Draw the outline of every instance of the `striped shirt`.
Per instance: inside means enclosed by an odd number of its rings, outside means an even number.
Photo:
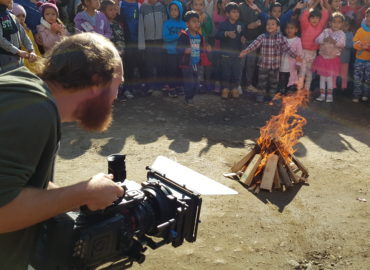
[[[246,49],[247,53],[256,50],[260,48],[260,55],[258,63],[258,66],[263,69],[280,69],[281,57],[284,53],[286,53],[293,58],[296,58],[297,56],[289,47],[288,43],[285,37],[279,32],[272,34],[266,33],[262,34],[255,39]]]

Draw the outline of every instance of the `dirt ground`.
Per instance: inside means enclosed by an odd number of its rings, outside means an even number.
[[[140,182],[145,181],[145,166],[150,165],[158,155],[164,155],[223,184],[235,189],[240,194],[233,196],[204,196],[198,238],[195,243],[187,243],[175,249],[171,246],[162,247],[157,250],[148,250],[146,260],[142,265],[135,264],[132,269],[155,270],[189,269],[193,270],[298,269],[350,269],[363,270],[370,269],[370,104],[352,104],[349,97],[337,95],[333,104],[313,102],[299,112],[308,120],[296,154],[310,171],[309,185],[298,186],[287,192],[262,192],[257,195],[250,192],[237,182],[223,177],[222,173],[227,172],[233,163],[239,160],[246,152],[246,146],[259,136],[259,129],[272,115],[278,113],[279,107],[256,103],[246,96],[238,100],[222,101],[219,97],[211,95],[200,95],[195,97],[195,107],[186,107],[182,98],[156,97],[139,98],[123,103],[119,102],[115,104],[113,125],[107,132],[100,134],[87,133],[70,124],[63,125],[63,136],[56,168],[56,179],[59,184],[64,185],[86,179],[98,172],[107,170],[106,156],[113,153],[126,153],[128,178]],[[361,202],[356,198],[365,198],[369,202]]]

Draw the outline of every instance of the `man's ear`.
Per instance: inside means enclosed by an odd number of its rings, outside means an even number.
[[[94,74],[91,79],[93,83],[94,84],[90,87],[89,87],[91,91],[90,92],[93,96],[97,96],[100,92],[103,86],[103,84],[101,78],[98,74]]]

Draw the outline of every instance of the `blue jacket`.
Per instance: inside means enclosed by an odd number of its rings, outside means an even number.
[[[164,45],[168,54],[176,54],[177,52],[176,48],[179,35],[178,33],[186,29],[186,25],[184,21],[182,20],[183,8],[181,2],[175,0],[170,3],[167,8],[167,12],[170,19],[166,20],[163,25],[163,39],[165,43]],[[170,18],[170,9],[171,5],[175,5],[178,7],[179,11],[179,17],[176,21],[176,19]]]

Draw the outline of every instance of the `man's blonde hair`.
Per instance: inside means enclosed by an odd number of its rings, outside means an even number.
[[[44,80],[55,82],[59,84],[66,89],[75,89],[87,87],[95,85],[104,85],[109,83],[117,74],[117,68],[121,62],[118,52],[112,42],[103,36],[95,33],[80,33],[64,39],[55,45],[48,55],[43,59],[39,65],[40,69],[36,74]]]

